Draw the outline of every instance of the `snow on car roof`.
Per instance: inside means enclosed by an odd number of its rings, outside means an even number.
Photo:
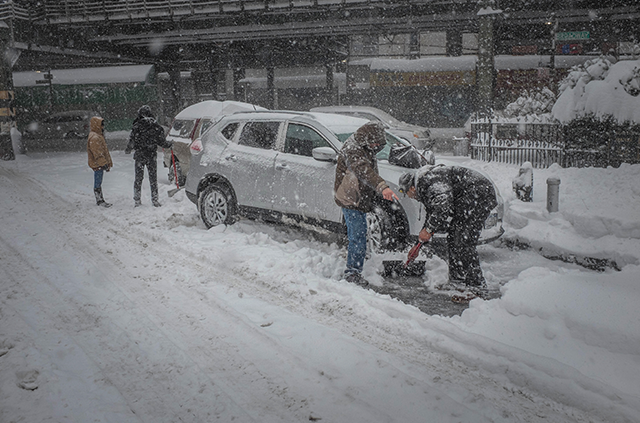
[[[227,113],[234,113],[240,111],[250,111],[254,110],[261,111],[267,111],[263,107],[247,103],[235,101],[225,101],[207,100],[189,106],[181,111],[176,115],[176,119],[196,119],[204,117],[212,117]]]
[[[355,117],[337,114],[318,112],[309,112],[308,114],[336,134],[340,134],[353,133],[361,126],[369,122],[369,120]]]

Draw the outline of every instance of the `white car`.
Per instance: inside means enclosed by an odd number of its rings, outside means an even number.
[[[222,118],[199,140],[191,144],[192,158],[185,189],[187,197],[197,205],[203,222],[207,227],[233,223],[237,215],[259,216],[266,220],[317,226],[340,234],[346,231],[341,208],[335,204],[333,194],[337,155],[346,139],[368,120],[332,114],[296,112],[255,112],[233,114]],[[416,238],[426,216],[422,204],[407,197],[401,196],[399,204],[389,202],[380,197],[373,212],[367,215],[370,244],[375,251],[403,248]],[[418,168],[430,162],[407,142],[387,132],[387,145],[378,155],[379,173],[396,193],[399,176],[409,168]],[[481,238],[484,243],[502,235],[502,199],[498,198],[500,204],[489,217]]]
[[[164,149],[163,162],[169,171],[168,176],[169,181],[173,183],[177,172],[179,185],[183,187],[189,169],[191,156],[189,148],[190,144],[199,137],[218,119],[222,116],[240,111],[268,110],[262,107],[246,103],[234,101],[221,101],[209,100],[194,104],[184,109],[176,115],[166,139],[173,142],[173,158],[171,149]],[[173,164],[174,158],[176,165],[174,170]]]
[[[317,112],[341,114],[366,119],[372,121],[378,121],[383,123],[389,132],[408,141],[420,150],[430,150],[433,146],[433,141],[429,129],[424,127],[410,124],[399,120],[384,111],[374,107],[345,105],[346,106],[329,106],[312,108],[310,112]]]

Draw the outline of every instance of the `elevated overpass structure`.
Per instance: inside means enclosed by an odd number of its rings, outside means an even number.
[[[15,52],[14,69],[23,71],[128,64],[154,64],[159,72],[167,72],[178,96],[180,72],[188,71],[216,94],[221,84],[233,84],[232,96],[241,100],[241,92],[237,84],[245,75],[245,69],[266,69],[269,86],[273,88],[274,68],[317,67],[326,69],[327,88],[332,86],[333,72],[344,72],[346,63],[356,58],[385,56],[377,44],[380,39],[404,36],[405,45],[400,52],[388,49],[393,58],[418,59],[423,53],[423,34],[442,33],[446,39],[440,54],[457,57],[465,53],[476,54],[480,50],[464,51],[463,36],[473,34],[492,48],[492,54],[557,54],[556,33],[588,33],[588,39],[581,42],[582,53],[606,52],[619,41],[640,40],[640,6],[636,0],[480,0],[315,0],[12,0],[0,4],[0,19],[7,22],[11,31],[11,43]],[[486,10],[492,11],[491,41],[483,38],[481,25]],[[366,40],[359,50],[355,48],[356,40]]]
[[[99,52],[108,60],[122,59],[132,61],[181,63],[205,62],[213,56],[215,61],[235,67],[250,67],[270,62],[279,66],[321,64],[346,59],[349,55],[350,37],[361,35],[374,37],[439,32],[447,32],[447,55],[461,55],[460,38],[463,33],[477,33],[480,7],[478,0],[37,0],[14,0],[0,5],[0,19],[10,20],[14,39],[23,51],[62,49],[87,52],[90,63]],[[496,16],[496,54],[510,54],[514,45],[536,46],[541,54],[552,48],[552,30],[559,31],[590,31],[592,39],[598,39],[600,43],[640,37],[637,23],[640,18],[640,7],[635,0],[558,0],[483,0],[485,4],[503,12]],[[50,63],[62,63],[70,53],[62,53]],[[69,64],[79,64],[75,57]]]

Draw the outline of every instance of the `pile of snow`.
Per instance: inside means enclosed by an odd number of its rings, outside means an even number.
[[[604,57],[586,61],[582,66],[573,67],[570,73],[561,83],[559,89],[560,95],[552,110],[553,117],[561,122],[565,123],[583,116],[592,115],[598,118],[614,117],[619,123],[630,122],[640,122],[640,68],[640,60],[623,60],[615,63]]]
[[[161,209],[149,206],[147,179],[143,186],[143,207],[132,207],[133,161],[122,152],[113,152],[114,168],[104,176],[103,192],[113,208],[98,208],[92,198],[92,174],[82,153],[18,156],[14,162],[0,162],[0,281],[0,421],[176,422],[233,421],[458,422],[636,422],[640,413],[640,194],[640,165],[624,165],[617,169],[565,169],[555,166],[534,172],[533,203],[517,200],[511,186],[519,166],[447,157],[491,175],[505,199],[504,244],[480,246],[481,260],[490,289],[502,295],[490,300],[473,300],[461,316],[428,315],[389,296],[363,289],[339,279],[345,264],[344,247],[307,237],[296,231],[248,221],[206,230],[183,190],[172,198],[159,158]],[[542,258],[537,251],[549,256],[608,259],[622,270],[591,271],[576,265]],[[546,211],[546,178],[561,178],[559,212]],[[430,296],[433,281],[446,276],[446,265],[436,257],[427,260],[429,271],[422,282]],[[378,274],[381,257],[374,254],[365,265],[365,275],[376,288],[386,283]],[[527,250],[509,249],[506,244],[531,248]]]

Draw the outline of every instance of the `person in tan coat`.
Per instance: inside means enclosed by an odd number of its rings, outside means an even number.
[[[374,206],[374,200],[381,198],[388,201],[397,201],[398,197],[389,187],[386,181],[379,175],[376,156],[386,145],[385,129],[383,125],[378,122],[367,122],[346,140],[338,156],[334,185],[334,199],[337,205],[342,208],[347,229],[348,243],[346,268],[344,272],[344,277],[347,281],[365,287],[369,284],[362,274],[366,254],[367,230],[366,213],[371,212]]]
[[[104,171],[109,172],[113,164],[104,136],[104,119],[100,117],[95,116],[90,119],[90,131],[87,142],[88,164],[94,172],[94,193],[97,205],[105,207],[110,207],[113,205],[104,200],[101,187],[104,173]]]

